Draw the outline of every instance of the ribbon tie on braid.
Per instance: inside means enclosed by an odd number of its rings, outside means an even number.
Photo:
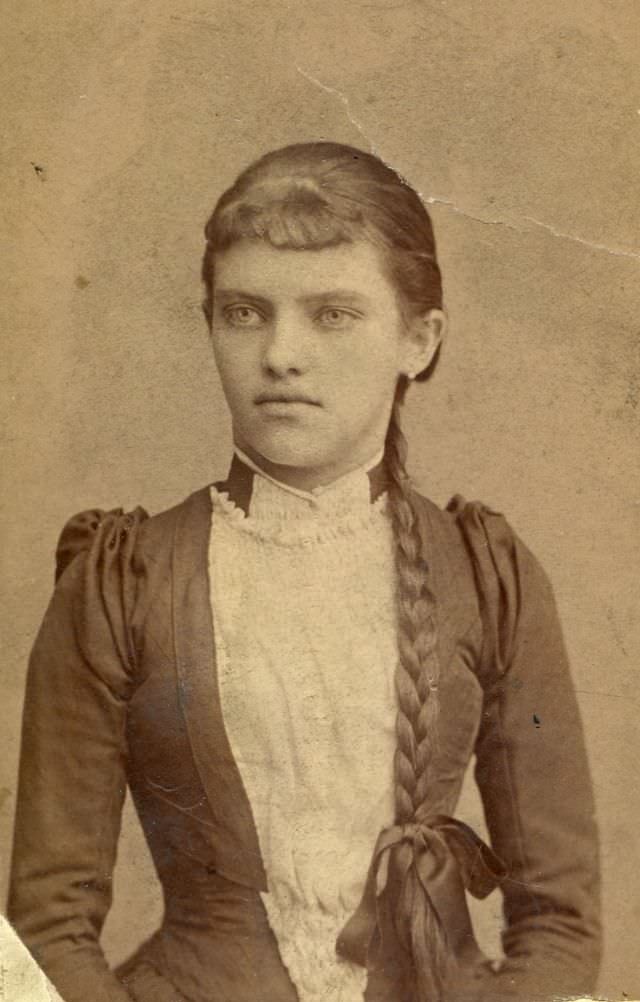
[[[339,935],[336,946],[339,955],[364,967],[369,966],[381,935],[380,904],[387,890],[390,867],[403,888],[409,878],[422,893],[411,895],[411,915],[399,914],[400,925],[409,924],[409,930],[420,928],[425,908],[432,908],[443,931],[448,954],[460,962],[470,961],[481,955],[473,931],[465,894],[465,889],[478,898],[484,898],[505,878],[506,870],[500,859],[466,824],[445,815],[438,815],[430,819],[390,827],[383,830],[378,839],[360,904]],[[430,945],[426,939],[411,937],[416,969],[428,967]]]

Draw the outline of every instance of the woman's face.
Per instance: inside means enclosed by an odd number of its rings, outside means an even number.
[[[213,347],[222,385],[231,413],[235,443],[276,477],[305,489],[330,481],[371,459],[383,445],[398,376],[427,367],[441,336],[442,315],[436,310],[407,328],[401,316],[395,291],[384,272],[378,250],[366,241],[317,250],[279,250],[260,240],[242,240],[216,256],[212,322]]]

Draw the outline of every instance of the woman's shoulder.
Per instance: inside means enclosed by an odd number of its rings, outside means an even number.
[[[157,513],[151,514],[143,507],[139,505],[130,510],[119,507],[111,509],[94,508],[82,510],[69,518],[64,525],[57,543],[55,559],[56,582],[81,553],[102,563],[107,559],[110,563],[126,561],[134,567],[149,557],[157,564],[164,550],[169,551],[175,535],[177,525],[186,518],[206,515],[209,503],[209,487],[204,487],[190,494],[179,502]]]
[[[427,532],[433,541],[461,548],[473,554],[478,550],[504,551],[505,556],[513,553],[515,547],[524,545],[504,514],[483,501],[475,500],[466,500],[462,494],[454,494],[445,505],[441,506],[414,488],[413,496],[423,531]]]
[[[417,494],[417,509],[422,512],[424,532],[434,551],[446,565],[451,581],[464,568],[467,580],[472,584],[483,625],[485,656],[500,673],[511,660],[519,626],[524,621],[543,622],[555,609],[552,587],[548,576],[538,560],[511,525],[505,515],[480,501],[467,501],[460,495],[454,495],[443,509],[421,494]]]
[[[73,624],[73,635],[87,662],[91,663],[112,689],[122,695],[130,694],[130,681],[141,678],[137,675],[148,616],[157,603],[166,606],[167,590],[172,580],[174,541],[181,525],[183,539],[199,538],[198,520],[204,533],[210,509],[209,488],[202,488],[170,508],[152,515],[139,505],[128,512],[122,508],[85,510],[73,516],[64,524],[56,552],[56,585],[45,618],[50,623]],[[114,649],[118,656],[114,661],[112,656]],[[194,561],[186,560],[191,568]]]
[[[412,493],[420,528],[431,546],[441,550],[452,559],[457,554],[473,555],[478,546],[482,548],[493,547],[510,549],[514,543],[516,535],[503,514],[481,501],[468,501],[460,494],[456,494],[442,507],[415,488]]]

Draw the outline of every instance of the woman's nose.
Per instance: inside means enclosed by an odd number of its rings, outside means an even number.
[[[263,364],[268,371],[278,375],[303,371],[307,366],[308,347],[300,322],[290,318],[282,318],[273,322],[263,351]]]

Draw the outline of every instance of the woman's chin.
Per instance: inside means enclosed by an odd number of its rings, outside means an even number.
[[[262,460],[274,466],[305,469],[324,466],[332,461],[328,450],[321,450],[316,436],[310,437],[293,433],[288,429],[282,429],[278,434],[256,437],[244,446],[240,442],[240,447],[258,463]]]
[[[240,448],[266,473],[277,479],[303,490],[310,489],[337,477],[341,471],[340,466],[331,455],[326,455],[313,443],[307,448],[295,447],[290,443],[286,447],[282,444],[262,443],[249,445],[238,443]]]
[[[317,452],[308,452],[304,450],[288,449],[266,449],[264,450],[253,450],[253,458],[258,462],[273,467],[302,470],[310,470],[323,465],[322,459]]]

